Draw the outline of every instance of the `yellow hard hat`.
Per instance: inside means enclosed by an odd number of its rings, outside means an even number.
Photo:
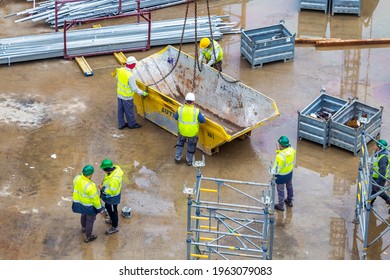
[[[210,44],[210,39],[208,38],[202,38],[200,42],[200,48],[207,48]]]

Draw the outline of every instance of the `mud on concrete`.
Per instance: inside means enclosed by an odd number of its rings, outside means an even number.
[[[176,137],[138,116],[143,127],[138,130],[117,130],[115,83],[110,74],[118,65],[112,54],[87,59],[95,73],[93,77],[84,77],[74,61],[58,59],[20,63],[0,67],[0,154],[0,204],[3,215],[0,242],[0,259],[186,259],[186,197],[182,192],[184,182],[195,183],[195,168],[174,164],[173,157]],[[297,160],[294,175],[295,198],[294,207],[276,215],[273,259],[358,259],[359,241],[356,237],[357,229],[353,223],[359,158],[344,150],[334,147],[323,149],[321,145],[297,139],[297,111],[304,108],[317,97],[322,86],[329,94],[345,99],[356,97],[373,107],[384,106],[381,136],[390,139],[389,116],[390,100],[388,96],[390,76],[387,70],[390,59],[390,49],[385,47],[367,47],[318,49],[312,46],[295,46],[295,61],[270,63],[254,70],[240,54],[240,35],[227,35],[220,41],[225,53],[224,72],[274,99],[281,113],[279,118],[254,130],[250,138],[225,144],[215,156],[206,156],[206,165],[202,170],[205,176],[247,181],[269,182],[268,168],[274,157],[276,138],[286,134],[297,149]],[[283,18],[290,29],[297,33],[297,37],[379,38],[389,37],[389,21],[387,12],[390,8],[388,1],[363,1],[362,17],[343,15],[332,16],[318,12],[306,11],[298,12],[298,4],[293,1],[213,1],[211,12],[218,15],[227,14],[240,28],[257,28],[278,23]],[[92,243],[84,244],[79,225],[79,216],[71,212],[72,181],[86,163],[94,164],[96,171],[92,179],[100,183],[104,174],[97,168],[104,157],[109,157],[125,171],[122,204],[133,208],[133,218],[120,220],[120,233],[110,236],[103,235],[107,227],[99,215],[93,231],[99,238]],[[43,24],[24,23],[16,24],[12,18],[0,18],[0,37],[8,37],[53,31]],[[368,259],[389,259],[388,250],[390,238],[386,235],[368,249]],[[0,6],[0,14],[5,15],[29,8],[31,3],[20,0],[3,2]],[[185,7],[182,5],[153,12],[154,21],[184,14]],[[388,227],[373,215],[371,215],[370,237],[377,236]],[[163,48],[156,47],[146,52],[130,53],[140,59],[156,52]],[[377,200],[375,208],[387,218],[387,209],[383,201]],[[190,44],[185,44],[184,51],[192,55],[195,48]],[[200,9],[200,14],[207,14],[204,4]],[[198,150],[195,157],[200,158],[202,153]]]

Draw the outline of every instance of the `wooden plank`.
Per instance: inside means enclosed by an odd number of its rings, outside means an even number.
[[[315,45],[317,46],[315,47],[328,47],[341,46],[362,45],[389,45],[390,43],[390,38],[379,38],[375,39],[348,39],[342,40],[322,41],[317,41]]]
[[[121,52],[116,52],[115,51],[114,56],[117,60],[120,63],[118,64],[125,65],[126,63],[127,57]]]
[[[83,56],[81,57],[76,57],[75,59],[83,73],[84,73],[84,76],[93,76],[94,72],[93,71]]]

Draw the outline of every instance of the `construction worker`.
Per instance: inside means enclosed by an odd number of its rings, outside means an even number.
[[[182,106],[175,112],[174,117],[178,122],[178,140],[176,146],[175,162],[178,163],[181,161],[184,145],[186,141],[188,141],[187,148],[186,161],[188,166],[192,166],[193,157],[195,153],[198,140],[199,123],[205,123],[206,119],[205,118],[198,108],[194,108],[195,98],[194,93],[190,92],[185,96],[186,103]]]
[[[292,202],[293,198],[293,183],[292,185],[293,170],[295,159],[296,151],[290,146],[289,139],[285,136],[281,136],[278,140],[278,148],[276,152],[275,162],[273,168],[273,173],[276,174],[276,185],[278,196],[278,202],[275,206],[275,210],[284,211],[284,204],[290,207],[294,207]],[[287,192],[287,197],[285,200],[285,193],[284,189],[286,186]]]
[[[133,55],[127,58],[125,67],[120,68],[116,69],[117,88],[118,106],[118,129],[121,130],[126,127],[133,129],[139,128],[143,125],[137,123],[135,119],[134,112],[134,101],[133,103],[134,92],[144,97],[148,96],[148,93],[139,89],[137,85],[132,71],[135,67],[137,62],[136,58]],[[127,124],[124,119],[124,116],[126,116]]]
[[[214,39],[212,44],[209,38],[202,38],[200,42],[199,61],[199,63],[202,63],[204,57],[206,60],[207,65],[212,67],[221,72],[222,70],[222,66],[223,52],[222,48]]]
[[[375,150],[373,165],[373,175],[372,190],[371,194],[373,195],[381,191],[384,187],[386,182],[389,175],[390,164],[389,159],[387,148],[388,144],[386,140],[381,139],[376,143]],[[390,198],[384,190],[379,196],[390,206]],[[373,205],[376,197],[371,201],[371,205]],[[389,212],[390,214],[390,209]]]
[[[74,179],[73,182],[74,188],[73,193],[72,212],[81,214],[81,218],[80,220],[82,228],[82,232],[85,233],[85,237],[84,241],[87,243],[94,240],[98,237],[92,234],[95,220],[98,213],[104,213],[103,211],[104,209],[102,205],[99,197],[99,193],[95,183],[91,181],[92,176],[94,172],[94,169],[92,165],[86,165],[83,169],[81,175],[77,175]]]
[[[123,171],[118,165],[114,165],[110,159],[106,158],[101,163],[100,167],[106,174],[101,185],[98,186],[101,192],[101,198],[105,204],[105,208],[107,211],[110,218],[105,220],[106,223],[112,225],[111,228],[106,231],[105,234],[112,234],[119,231],[119,220],[118,211],[117,207],[120,202],[121,196],[122,181]]]

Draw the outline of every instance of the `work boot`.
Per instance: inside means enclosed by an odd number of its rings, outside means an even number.
[[[277,204],[276,203],[275,208],[276,210],[284,212],[282,211],[284,211],[284,207],[280,206]]]
[[[292,201],[290,201],[287,199],[284,200],[284,201],[287,206],[289,207],[293,207],[293,205]]]
[[[97,240],[97,236],[95,235],[91,235],[90,237],[86,237],[84,241],[86,243],[88,243],[95,240],[96,238]]]
[[[111,227],[111,228],[105,231],[106,236],[107,235],[115,233],[119,231],[119,227]]]
[[[131,126],[129,126],[129,129],[135,129],[143,127],[141,126],[143,125],[137,123]]]
[[[118,126],[118,129],[121,130],[125,128],[126,127],[128,127],[128,124],[126,123],[122,126]]]
[[[186,163],[188,166],[192,166],[192,162],[187,161]]]
[[[112,220],[110,219],[105,219],[105,223],[108,224],[112,224]]]

